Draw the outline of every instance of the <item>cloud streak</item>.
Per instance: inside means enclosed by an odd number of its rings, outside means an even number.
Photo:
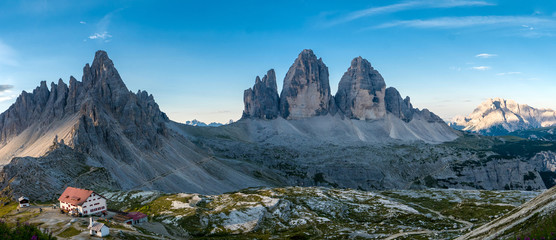
[[[547,18],[526,16],[469,16],[465,17],[445,17],[422,20],[423,19],[396,21],[382,24],[373,28],[412,27],[413,28],[461,28],[485,25],[516,25],[518,26],[536,24],[547,24],[556,25],[556,21]]]
[[[483,53],[475,55],[475,57],[480,58],[490,58],[495,57],[498,55],[496,54]]]
[[[101,33],[96,33],[88,37],[88,38],[93,40],[96,39],[104,39],[102,40],[113,37],[107,32],[103,32]]]
[[[508,75],[512,75],[523,74],[520,72],[505,72],[501,73],[497,73],[496,75],[501,76]]]
[[[491,69],[491,67],[489,66],[477,66],[470,68],[474,70],[485,71]]]
[[[3,102],[14,99],[14,97],[12,96],[0,96],[0,102]]]
[[[444,8],[464,7],[477,6],[489,6],[494,4],[483,1],[457,0],[450,0],[436,1],[430,0],[428,1],[407,1],[395,4],[377,7],[369,8],[352,12],[344,16],[331,21],[326,25],[330,26],[353,21],[361,18],[384,14],[393,13],[410,10],[417,9]]]

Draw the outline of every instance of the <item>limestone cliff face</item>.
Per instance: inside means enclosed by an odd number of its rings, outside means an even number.
[[[244,92],[244,105],[243,118],[264,119],[273,119],[280,117],[288,120],[293,119],[303,119],[317,116],[338,114],[349,119],[368,120],[385,119],[387,114],[391,114],[408,123],[414,119],[424,120],[428,122],[444,123],[442,119],[427,109],[420,110],[412,106],[409,97],[403,99],[398,91],[392,87],[386,88],[386,84],[380,73],[372,67],[371,63],[362,57],[353,58],[350,66],[341,78],[336,95],[332,96],[330,92],[328,69],[321,59],[317,59],[312,50],[305,49],[301,52],[285,76],[283,88],[280,97],[277,93],[276,78],[273,70],[269,71],[262,81],[257,77],[255,85]]]
[[[334,99],[330,91],[328,69],[321,59],[317,59],[312,50],[306,50],[301,52],[287,73],[284,82],[283,89],[280,96],[280,115],[285,119],[299,119],[327,114],[336,112],[336,108]]]
[[[380,73],[373,68],[369,62],[361,57],[358,57],[352,60],[351,65],[340,80],[337,93],[335,99],[338,107],[346,117],[363,120],[383,118],[386,113],[385,106],[385,89],[386,85]]]
[[[276,76],[273,68],[266,73],[262,80],[257,75],[255,85],[244,92],[244,103],[245,107],[243,113],[243,118],[275,119],[280,115],[279,104],[280,101],[277,90]]]

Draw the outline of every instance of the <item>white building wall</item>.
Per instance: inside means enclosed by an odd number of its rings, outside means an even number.
[[[90,197],[82,204],[83,214],[87,215],[99,213],[106,210],[107,205],[106,204],[106,199],[99,195],[95,193],[92,193]]]
[[[87,215],[99,213],[108,209],[105,208],[107,208],[106,199],[99,195],[93,192],[81,206],[72,206],[71,204],[64,202],[60,201],[60,207],[61,209],[70,210],[75,208],[79,211],[78,212],[84,215]]]
[[[101,229],[101,231],[97,231],[89,230],[90,235],[92,236],[105,237],[109,235],[109,228],[107,226],[103,226]]]

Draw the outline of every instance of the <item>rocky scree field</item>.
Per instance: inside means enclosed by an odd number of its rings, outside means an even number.
[[[179,194],[164,194],[154,191],[112,192],[103,194],[110,199],[108,207],[128,211],[140,211],[149,215],[150,221],[162,224],[170,235],[177,238],[236,239],[252,238],[261,239],[334,239],[341,238],[382,239],[390,237],[404,237],[430,239],[453,239],[491,220],[501,216],[535,196],[540,192],[516,191],[492,191],[441,189],[384,191],[370,192],[348,189],[339,189],[320,187],[287,187],[285,188],[257,188],[219,195]]]

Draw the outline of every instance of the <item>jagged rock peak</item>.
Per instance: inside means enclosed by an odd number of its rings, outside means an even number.
[[[108,56],[108,54],[104,51],[100,50],[95,53],[95,56],[92,65],[86,64],[83,70],[83,75],[82,82],[85,87],[90,88],[94,85],[104,85],[104,88],[107,88],[127,91],[127,88],[124,83],[114,65],[112,61]]]
[[[140,92],[136,94],[129,92],[119,75],[112,62],[104,51],[98,51],[91,67],[88,63],[84,68],[83,82],[79,82],[72,76],[69,81],[69,87],[59,78],[58,84],[52,83],[49,90],[46,81],[42,81],[39,86],[30,93],[23,91],[14,104],[5,112],[0,115],[0,143],[7,141],[11,137],[17,135],[33,124],[47,124],[51,121],[56,121],[73,114],[79,114],[90,117],[96,121],[102,114],[107,115],[119,122],[127,131],[128,137],[134,134],[151,137],[156,133],[165,131],[163,123],[169,120],[159,108],[152,96],[145,92]]]
[[[346,117],[363,120],[383,118],[386,112],[384,98],[386,85],[383,78],[377,70],[375,70],[367,60],[360,56],[351,60],[351,65],[341,78],[338,87],[338,91],[335,97],[336,103],[339,109],[343,112]]]
[[[327,113],[335,114],[336,108],[334,99],[330,92],[328,69],[321,59],[318,59],[312,50],[306,49],[300,53],[287,73],[284,82],[283,88],[280,97],[280,115],[286,119],[298,119],[329,114]]]
[[[253,88],[250,88],[244,91],[244,105],[243,118],[273,119],[277,118],[279,115],[279,98],[277,90],[276,76],[274,69],[270,69],[262,80],[257,75]]]

